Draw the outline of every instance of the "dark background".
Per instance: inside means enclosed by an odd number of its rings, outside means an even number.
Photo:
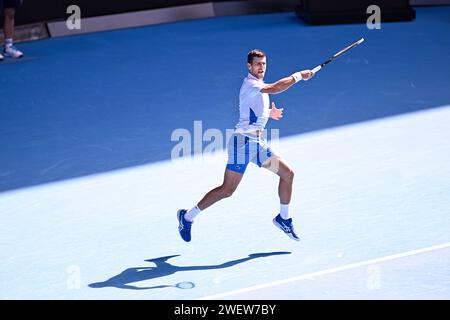
[[[231,0],[141,0],[55,0],[24,0],[24,4],[16,14],[16,25],[21,25],[40,22],[59,20],[67,18],[68,14],[66,13],[67,7],[74,4],[80,6],[82,17],[89,17],[113,14],[169,7],[176,6],[212,2],[226,2]],[[278,2],[284,2],[281,0]]]
[[[16,25],[23,25],[41,22],[45,22],[56,21],[66,19],[69,15],[66,11],[69,6],[74,4],[81,7],[81,17],[90,17],[146,10],[212,2],[214,3],[235,2],[237,0],[127,0],[33,0],[24,0],[24,4],[16,13]],[[297,6],[309,12],[333,12],[354,11],[356,10],[364,12],[368,5],[375,4],[379,5],[383,11],[392,8],[404,8],[412,1],[404,0],[302,0],[248,0],[247,2],[250,4],[272,9],[277,8],[277,10],[262,10],[265,11],[280,11],[281,7],[293,9]],[[0,15],[2,21],[2,15]]]

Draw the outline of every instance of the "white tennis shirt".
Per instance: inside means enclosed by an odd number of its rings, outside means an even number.
[[[264,81],[260,80],[249,73],[247,77],[243,79],[243,83],[240,89],[239,100],[239,107],[240,115],[239,122],[237,123],[235,132],[240,133],[246,133],[258,130],[263,130],[269,118],[270,112],[270,103],[269,94],[259,91],[266,85]]]

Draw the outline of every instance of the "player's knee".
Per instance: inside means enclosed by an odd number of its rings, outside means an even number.
[[[227,187],[229,186],[225,187],[226,186],[222,187],[222,196],[225,198],[232,196],[232,195],[236,189],[235,187]]]
[[[292,169],[288,169],[284,175],[286,181],[291,182],[294,180],[295,173],[294,172]]]

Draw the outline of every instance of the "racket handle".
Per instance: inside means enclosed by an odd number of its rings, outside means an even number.
[[[320,71],[322,67],[320,65],[311,70],[314,74],[315,73],[319,71],[319,69]]]

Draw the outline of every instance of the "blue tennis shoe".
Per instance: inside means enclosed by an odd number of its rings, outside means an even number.
[[[179,225],[178,229],[181,236],[184,241],[189,242],[191,241],[191,229],[193,222],[190,222],[185,219],[184,216],[187,212],[187,210],[183,209],[179,210],[178,210],[177,214],[178,222],[179,220]]]
[[[282,218],[280,214],[278,214],[273,220],[274,225],[280,229],[288,236],[293,239],[297,241],[300,241],[300,239],[297,235],[294,229],[292,222],[292,218],[286,220]]]

